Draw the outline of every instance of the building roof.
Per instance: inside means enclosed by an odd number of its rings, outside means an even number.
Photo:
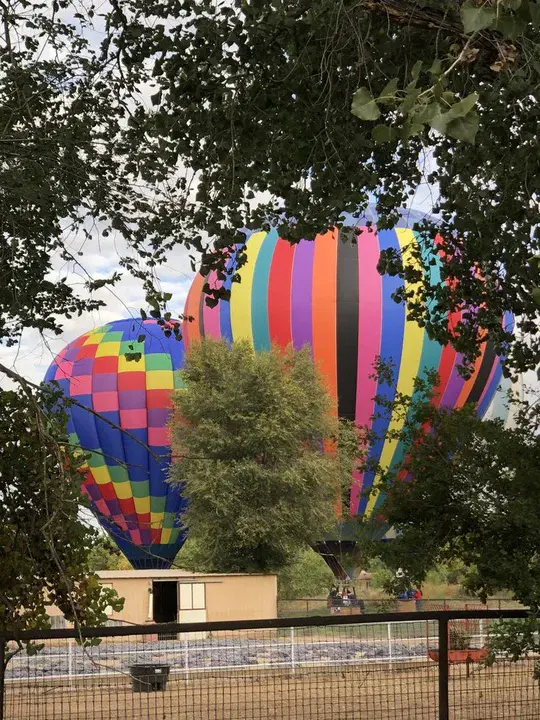
[[[156,570],[153,569],[149,570],[117,570],[97,571],[97,576],[102,580],[144,578],[166,579],[183,578],[208,578],[233,577],[237,576],[242,577],[275,575],[271,573],[202,573],[179,569],[170,569]]]

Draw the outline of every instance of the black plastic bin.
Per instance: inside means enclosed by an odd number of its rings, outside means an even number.
[[[153,692],[166,690],[168,678],[170,670],[170,666],[161,664],[149,665],[138,664],[129,667],[130,673],[132,677],[132,688],[133,692]]]

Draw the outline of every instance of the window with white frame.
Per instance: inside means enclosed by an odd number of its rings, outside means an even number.
[[[180,583],[180,610],[202,610],[206,608],[205,587],[204,583]]]

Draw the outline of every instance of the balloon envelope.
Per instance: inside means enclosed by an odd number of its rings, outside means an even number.
[[[429,338],[425,329],[406,319],[406,308],[391,297],[402,284],[401,278],[378,274],[377,266],[381,250],[394,250],[402,256],[404,263],[429,275],[432,283],[441,283],[442,258],[429,252],[423,267],[417,268],[410,247],[426,239],[406,227],[425,218],[423,214],[407,210],[395,229],[379,231],[365,225],[366,220],[376,221],[376,213],[370,209],[362,220],[348,222],[358,227],[357,243],[342,241],[338,229],[292,245],[277,236],[276,231],[247,233],[247,263],[239,269],[240,283],[225,282],[231,293],[230,301],[221,301],[213,308],[206,305],[203,284],[218,287],[216,273],[195,278],[186,302],[185,315],[194,317],[194,322],[185,324],[184,340],[187,348],[201,337],[223,338],[231,342],[243,338],[251,342],[256,350],[268,350],[272,343],[282,347],[292,344],[297,350],[308,344],[321,370],[338,416],[372,428],[380,438],[389,427],[399,431],[400,423],[398,416],[388,419],[387,414],[373,399],[379,395],[391,401],[397,392],[412,395],[415,378],[432,369],[438,372],[440,380],[438,403],[455,409],[469,402],[477,403],[478,413],[483,416],[492,402],[502,379],[501,365],[491,344],[484,344],[471,377],[466,380],[457,371],[462,358],[451,346],[444,347]],[[379,495],[365,496],[375,480],[373,473],[355,473],[351,476],[350,516],[374,517],[384,498]],[[407,449],[390,437],[371,446],[369,456],[385,465],[399,466]],[[393,364],[397,382],[392,386],[379,382],[373,373],[377,356],[384,362]],[[447,318],[454,326],[461,317],[459,312]],[[497,415],[505,416],[504,404],[499,401]],[[507,317],[504,322],[511,327],[512,317]],[[234,255],[228,266],[234,269]],[[437,261],[432,265],[427,261],[433,258]],[[409,283],[407,291],[415,290]]]
[[[168,568],[185,539],[179,518],[185,505],[178,489],[166,482],[170,460],[170,439],[167,425],[170,412],[172,390],[181,385],[177,370],[182,367],[184,355],[183,341],[167,337],[155,320],[130,320],[112,322],[84,334],[71,343],[57,356],[46,374],[45,382],[56,381],[67,395],[85,407],[73,406],[69,409],[68,429],[71,441],[89,455],[83,489],[97,518],[135,568]],[[85,408],[96,411],[101,417],[88,412]]]

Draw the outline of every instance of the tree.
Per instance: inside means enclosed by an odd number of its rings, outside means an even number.
[[[407,300],[409,314],[428,326],[430,334],[445,343],[453,342],[470,363],[487,335],[504,352],[510,344],[508,368],[534,368],[540,359],[540,336],[537,330],[540,296],[539,238],[530,234],[539,222],[540,161],[534,151],[539,110],[540,4],[535,0],[326,0],[239,0],[217,3],[212,0],[132,0],[111,16],[112,43],[132,65],[135,78],[147,61],[159,89],[152,108],[138,112],[135,147],[145,132],[159,133],[180,162],[197,172],[196,201],[189,214],[195,226],[206,229],[222,248],[240,239],[233,229],[275,220],[282,235],[295,241],[338,223],[341,213],[364,207],[369,193],[376,193],[382,228],[393,224],[398,207],[421,191],[426,182],[440,194],[427,203],[428,209],[441,212],[438,228],[429,221],[424,228],[430,239],[422,254],[427,267],[432,259],[431,240],[437,229],[445,239],[444,286],[432,285],[429,273],[409,271],[401,298]],[[381,259],[381,271],[404,273],[398,257],[388,252]],[[512,339],[503,314],[509,310],[520,317],[521,334]],[[462,313],[456,327],[449,329],[445,313],[463,309],[464,303],[476,310]],[[269,201],[258,206],[254,193],[266,193]],[[423,285],[423,292],[411,291],[415,280]]]
[[[400,396],[385,406],[387,411],[396,413],[403,426],[394,436],[411,449],[401,465],[387,467],[375,466],[379,479],[376,490],[387,493],[379,517],[367,523],[367,530],[381,522],[394,528],[397,538],[390,543],[366,543],[367,552],[383,559],[392,572],[390,588],[397,591],[405,585],[421,585],[430,569],[441,564],[450,564],[461,568],[461,582],[468,591],[484,600],[498,590],[511,590],[514,598],[536,613],[540,607],[540,566],[537,553],[540,540],[538,521],[540,486],[538,467],[540,456],[540,407],[536,402],[511,400],[516,417],[515,426],[507,428],[501,420],[480,420],[471,404],[455,410],[434,406],[432,384],[418,380],[414,400]],[[398,567],[404,570],[403,579],[395,577]]]
[[[233,572],[266,572],[278,570],[289,563],[298,553],[331,527],[334,516],[333,504],[339,495],[339,477],[336,457],[323,451],[323,440],[337,431],[330,415],[330,401],[307,349],[283,354],[278,349],[256,354],[249,342],[237,342],[233,346],[207,339],[191,349],[181,375],[186,387],[174,394],[173,451],[172,482],[182,486],[188,505],[184,520],[191,539],[203,554],[205,568]]]
[[[540,406],[537,399],[521,401],[509,397],[515,417],[513,427],[506,427],[501,420],[479,420],[473,405],[453,410],[437,407],[431,403],[436,377],[429,381],[418,381],[414,399],[399,396],[385,407],[388,412],[396,411],[405,424],[395,437],[406,443],[410,451],[402,467],[376,467],[380,481],[377,488],[387,494],[378,517],[360,530],[364,552],[382,561],[390,571],[385,580],[385,588],[394,593],[412,585],[420,586],[431,568],[440,564],[458,570],[460,582],[468,592],[484,601],[498,591],[507,590],[531,612],[527,620],[495,622],[490,632],[490,663],[494,662],[499,652],[514,662],[531,653],[539,653],[540,567],[538,551],[540,536],[538,517],[540,510],[540,481],[538,471],[540,460]],[[382,522],[395,528],[396,538],[390,543],[373,543],[368,540],[374,526]],[[540,662],[535,665],[535,677],[540,678]],[[404,571],[397,577],[398,567]]]
[[[327,596],[330,588],[335,581],[333,574],[321,556],[310,549],[302,551],[289,566],[284,567],[278,576],[278,591],[280,599],[291,600],[302,598],[315,598],[322,595]]]
[[[235,228],[276,219],[282,234],[293,240],[335,223],[341,212],[364,205],[370,192],[377,193],[382,228],[394,222],[396,207],[421,187],[425,176],[439,187],[445,255],[444,287],[431,287],[428,274],[410,272],[405,280],[422,282],[425,291],[410,297],[410,282],[396,299],[407,300],[409,314],[427,325],[431,336],[454,343],[470,359],[487,334],[503,351],[511,344],[507,366],[516,370],[536,365],[540,347],[537,328],[540,275],[537,238],[529,233],[538,220],[537,194],[540,177],[536,147],[539,6],[534,0],[423,0],[343,0],[239,0],[217,3],[212,0],[126,0],[103,8],[86,0],[73,12],[70,1],[4,0],[0,5],[2,45],[0,56],[0,188],[0,343],[15,346],[26,328],[37,329],[46,343],[48,333],[60,334],[65,320],[102,305],[101,288],[113,290],[122,273],[96,279],[85,269],[85,253],[112,238],[121,272],[134,274],[146,288],[152,317],[168,320],[170,296],[156,291],[157,270],[176,246],[205,253],[205,267],[222,267],[227,253],[215,252],[239,239]],[[17,382],[23,402],[38,424],[40,395],[3,363],[0,372]],[[522,334],[512,341],[500,319],[509,310],[520,316]],[[84,292],[66,274],[56,278],[54,270],[67,264],[86,278]],[[381,271],[402,274],[399,258],[387,253],[381,260]],[[444,313],[456,309],[463,311],[457,326],[449,330]],[[6,423],[1,444],[18,443],[13,426]],[[270,202],[258,207],[254,193],[267,192]],[[34,434],[34,456],[42,454],[40,435]],[[10,408],[13,401],[2,393],[0,403]],[[426,316],[423,294],[432,301]]]
[[[142,165],[154,166],[156,153],[133,149],[122,140],[133,108],[127,101],[137,97],[137,87],[122,78],[122,71],[113,54],[91,42],[101,21],[97,7],[89,0],[79,4],[75,11],[70,1],[6,0],[0,3],[0,123],[0,347],[17,345],[26,329],[38,330],[45,344],[50,334],[61,334],[64,321],[105,304],[94,292],[119,282],[120,272],[95,280],[85,267],[85,253],[100,246],[112,232],[120,249],[117,262],[142,280],[151,295],[153,267],[163,259],[167,243],[174,243],[172,220],[178,212],[179,194],[171,201],[171,186],[146,175]],[[68,446],[62,409],[43,391],[2,363],[0,373],[15,383],[16,391],[0,390],[0,552],[3,561],[0,582],[0,629],[13,632],[47,625],[47,603],[54,602],[73,622],[96,625],[106,620],[105,607],[119,605],[90,572],[87,555],[94,541],[94,532],[83,524],[77,510],[82,501],[74,449]],[[157,318],[165,297],[156,293],[150,299]],[[80,280],[72,277],[75,269],[87,283],[82,293]],[[164,210],[168,202],[172,202],[177,210]]]
[[[278,573],[278,595],[280,599],[291,600],[299,598],[305,598],[316,597],[327,592],[334,580],[334,576],[320,555],[310,549],[302,549],[291,559],[290,563],[281,568]],[[210,570],[215,572],[219,571],[226,572],[227,565],[220,567],[212,566],[208,567],[208,554],[204,547],[189,537],[175,558],[175,566],[198,572]]]
[[[0,407],[0,544],[2,550],[2,571],[0,575],[0,632],[14,633],[49,626],[47,607],[54,604],[76,625],[97,626],[107,621],[106,609],[109,605],[119,611],[123,604],[114,591],[101,587],[88,566],[88,553],[94,541],[95,531],[79,518],[81,477],[78,471],[80,459],[69,446],[58,396],[49,392],[22,394],[12,391],[3,391]],[[58,409],[56,413],[45,414],[54,406]],[[63,438],[62,448],[57,443]]]
[[[107,536],[100,534],[91,549],[88,556],[88,564],[91,571],[94,572],[104,570],[121,570],[130,568],[129,564],[118,548],[115,546]]]
[[[136,125],[137,105],[145,102],[134,79],[126,79],[119,58],[122,49],[101,47],[92,40],[109,22],[92,0],[86,0],[73,11],[70,0],[5,0],[0,6],[3,51],[0,55],[0,117],[2,130],[0,150],[0,221],[0,338],[7,346],[18,343],[22,330],[33,327],[43,333],[61,334],[63,320],[106,304],[94,293],[105,286],[112,289],[122,276],[116,269],[109,277],[96,279],[85,268],[85,254],[100,249],[109,236],[114,236],[118,265],[142,280],[153,298],[157,317],[164,298],[158,293],[152,294],[154,267],[165,260],[168,250],[177,242],[174,219],[182,209],[183,181],[172,162],[167,162],[149,137],[137,149],[129,144],[129,124]],[[73,282],[72,272],[78,273],[84,281]],[[61,267],[68,269],[63,276],[53,271]]]

